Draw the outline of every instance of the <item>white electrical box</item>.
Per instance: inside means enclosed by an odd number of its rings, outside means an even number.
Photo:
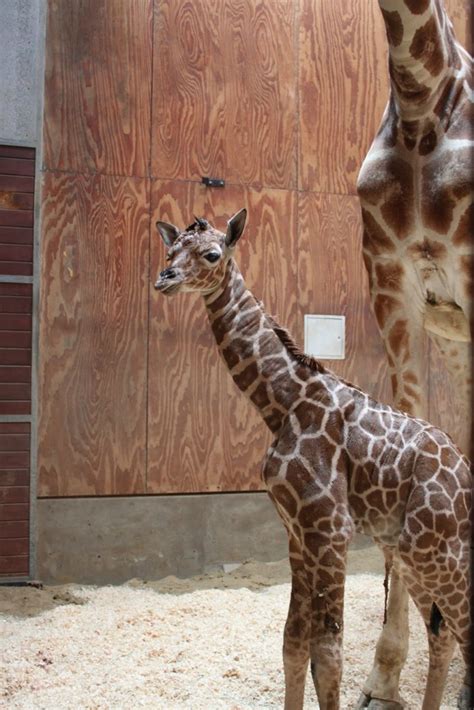
[[[313,356],[318,359],[345,359],[345,316],[323,315],[313,315],[305,314],[304,319],[305,343],[305,352]]]

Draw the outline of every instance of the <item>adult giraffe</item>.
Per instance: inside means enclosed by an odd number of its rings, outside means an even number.
[[[425,373],[427,367],[424,339],[425,331],[438,348],[452,377],[460,410],[469,420],[471,397],[471,324],[472,198],[472,57],[456,42],[452,25],[440,0],[378,0],[386,27],[389,51],[390,95],[381,126],[361,168],[358,184],[364,226],[363,253],[368,274],[372,302],[387,353],[396,407],[425,419],[428,413]],[[373,669],[367,681],[358,708],[401,708],[398,688],[400,675],[408,650],[407,592],[395,572],[392,578],[387,622],[378,643]],[[431,665],[441,684],[443,669],[435,654],[431,654]],[[450,432],[468,454],[470,441],[457,437],[458,432]]]

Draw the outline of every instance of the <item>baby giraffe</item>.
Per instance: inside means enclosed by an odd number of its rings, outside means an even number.
[[[347,548],[354,530],[370,535],[383,549],[388,573],[395,565],[425,620],[429,640],[430,660],[423,710],[439,708],[453,647],[457,640],[469,670],[469,568],[471,475],[466,460],[445,433],[423,421],[376,402],[370,396],[326,370],[319,362],[301,352],[288,333],[264,312],[262,305],[248,290],[234,260],[234,250],[245,226],[246,209],[230,218],[225,235],[200,218],[182,232],[169,223],[156,223],[168,251],[169,267],[161,272],[155,287],[166,296],[193,290],[202,293],[217,346],[236,384],[254,404],[275,438],[263,465],[264,482],[288,533],[292,583],[290,606],[284,633],[285,710],[296,710],[303,707],[305,678],[309,661],[321,710],[338,710],[342,665],[343,607]],[[468,673],[461,696],[461,707],[469,708]]]

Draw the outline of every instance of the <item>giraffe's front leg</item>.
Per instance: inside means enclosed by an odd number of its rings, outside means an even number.
[[[300,546],[294,537],[290,536],[289,547],[289,556],[292,573],[292,584],[289,610],[284,632],[283,654],[285,678],[285,710],[299,710],[303,709],[305,682],[309,659],[309,645],[311,617],[311,601],[309,585],[304,565]]]
[[[310,647],[311,671],[318,700],[321,710],[339,710],[339,702],[343,660],[343,614],[346,555],[348,540],[339,532],[330,540],[323,543],[319,535],[312,533],[306,534],[307,566],[311,589],[311,630]],[[313,555],[317,558],[313,566],[312,559]]]
[[[405,706],[399,694],[399,678],[408,653],[408,640],[409,636],[408,617],[408,592],[399,575],[398,564],[392,566],[386,616],[386,620],[381,634],[377,643],[373,667],[365,684],[355,710],[366,708],[370,710],[399,710]],[[392,565],[391,553],[385,550],[386,565]]]

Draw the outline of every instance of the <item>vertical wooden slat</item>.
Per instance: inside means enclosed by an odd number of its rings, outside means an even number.
[[[40,495],[134,494],[144,492],[145,478],[146,356],[149,218],[147,207],[149,200],[149,186],[145,179],[76,176],[47,174],[44,178],[43,193],[42,282],[39,393],[40,408],[38,469]]]
[[[0,422],[0,576],[6,577],[27,575],[29,570],[29,521],[30,479],[29,475],[30,453],[30,423],[24,422]]]
[[[0,277],[33,276],[33,251],[32,236],[34,195],[35,151],[28,148],[0,146]],[[31,415],[31,340],[32,336],[31,305],[32,286],[28,284],[2,283],[0,287],[0,415]],[[29,451],[24,455],[25,461],[21,463],[11,461],[14,454],[4,448],[2,452],[0,440],[0,470],[11,467],[29,468]],[[0,499],[6,501],[4,488],[0,493]],[[13,491],[8,490],[9,497]]]

